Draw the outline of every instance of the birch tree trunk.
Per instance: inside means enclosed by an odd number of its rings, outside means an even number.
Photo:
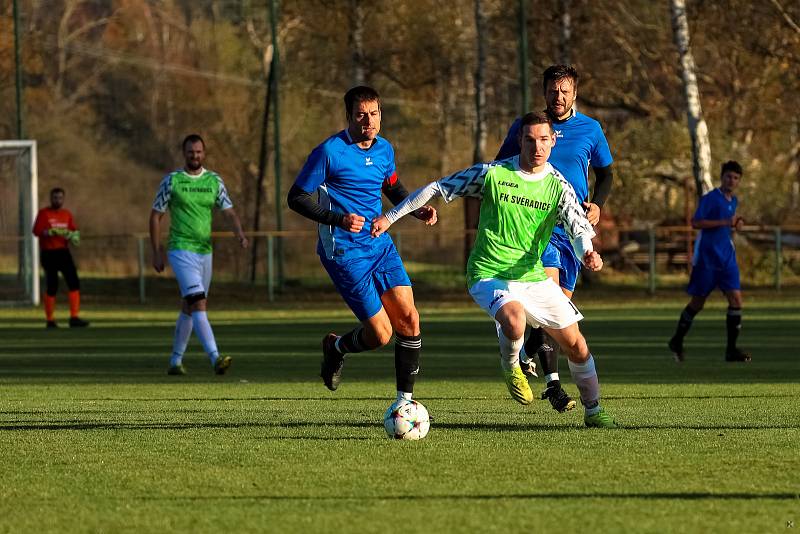
[[[365,81],[363,42],[364,9],[360,0],[350,0],[350,12],[354,15],[351,19],[352,23],[351,29],[348,37],[351,54],[351,76],[353,85],[356,86],[364,85]]]
[[[711,153],[707,125],[703,118],[700,98],[695,69],[695,65],[690,45],[690,39],[685,0],[670,0],[671,14],[674,41],[679,52],[680,68],[687,105],[688,126],[692,144],[693,171],[698,197],[712,189],[711,169]]]
[[[561,64],[570,65],[571,63],[570,45],[571,35],[571,19],[570,14],[571,0],[560,0],[559,3],[560,19],[561,17],[559,44],[559,60]]]
[[[486,47],[484,42],[486,30],[486,17],[482,0],[474,0],[477,53],[477,61],[475,75],[475,110],[476,116],[473,153],[473,163],[485,161],[485,153],[487,136],[486,113],[486,86],[485,81]],[[477,229],[480,209],[480,201],[474,198],[464,197],[464,218],[465,230],[472,230]],[[465,236],[465,260],[468,256],[474,239],[472,232],[467,232]]]

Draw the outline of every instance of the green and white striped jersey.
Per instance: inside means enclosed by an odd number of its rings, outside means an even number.
[[[169,208],[171,219],[169,235],[168,250],[182,250],[209,255],[212,251],[211,241],[212,215],[214,207],[224,210],[233,207],[222,178],[214,172],[203,169],[199,175],[191,175],[182,170],[175,171],[163,178],[151,209],[164,213]]]
[[[591,250],[591,239],[595,234],[579,203],[572,187],[561,174],[548,163],[541,172],[534,174],[522,172],[516,156],[509,159],[475,165],[441,179],[415,192],[385,215],[390,222],[419,207],[438,194],[448,203],[458,197],[470,196],[482,199],[477,236],[467,264],[467,279],[469,286],[484,277],[527,282],[543,281],[547,278],[540,258],[557,223],[562,223],[580,258],[586,251]]]

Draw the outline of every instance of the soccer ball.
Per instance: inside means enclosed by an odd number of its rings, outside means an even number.
[[[428,433],[430,426],[430,419],[427,409],[420,403],[414,400],[407,400],[403,399],[395,402],[387,409],[384,415],[384,427],[388,436],[395,439],[412,440],[418,440],[424,438]]]

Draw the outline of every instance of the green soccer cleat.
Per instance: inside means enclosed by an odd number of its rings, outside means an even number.
[[[532,403],[534,399],[533,393],[528,382],[527,378],[518,364],[507,370],[503,369],[504,378],[512,398],[521,404],[528,405]]]
[[[584,419],[585,424],[587,427],[602,428],[607,428],[612,429],[619,428],[619,425],[614,421],[613,417],[606,413],[602,407],[599,412],[593,415],[586,415]]]
[[[232,363],[232,357],[219,355],[216,360],[214,364],[214,372],[218,375],[224,375]]]
[[[179,364],[176,366],[170,366],[167,372],[168,375],[185,375],[187,374],[187,370],[184,366],[183,364]]]

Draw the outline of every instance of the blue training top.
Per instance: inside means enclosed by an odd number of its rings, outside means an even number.
[[[588,166],[600,168],[613,164],[613,160],[608,144],[599,122],[575,110],[571,116],[562,122],[554,122],[553,127],[556,137],[556,143],[548,160],[567,180],[573,187],[580,202],[589,201]],[[520,154],[520,146],[518,141],[521,119],[517,118],[512,125],[497,155],[498,160]],[[563,228],[557,226],[553,231],[563,233]]]
[[[732,239],[732,228],[727,226],[707,229],[701,229],[697,240],[695,244],[693,265],[701,264],[710,269],[722,269],[729,265],[732,260],[735,264],[735,250]],[[735,195],[729,201],[718,187],[702,196],[692,220],[712,220],[731,219],[735,214],[739,202]]]
[[[347,130],[343,130],[325,140],[311,152],[294,183],[307,193],[319,192],[318,201],[320,205],[332,211],[345,214],[352,213],[365,217],[365,224],[359,233],[350,232],[336,226],[319,225],[319,239],[317,252],[329,258],[349,253],[361,255],[386,246],[392,240],[386,232],[376,239],[370,236],[371,220],[382,213],[382,186],[386,183],[392,185],[397,181],[393,146],[385,139],[377,135],[370,149],[362,149],[353,141]]]

